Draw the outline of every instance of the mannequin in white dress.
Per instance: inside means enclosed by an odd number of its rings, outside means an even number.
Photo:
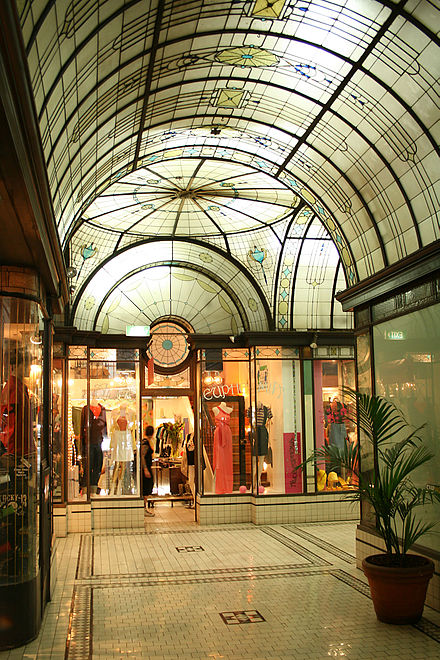
[[[114,462],[114,466],[110,490],[110,494],[128,494],[130,486],[130,463],[134,458],[134,453],[136,446],[134,434],[136,416],[134,411],[125,404],[121,403],[120,407],[113,411],[111,416],[110,447],[112,451],[112,459]]]

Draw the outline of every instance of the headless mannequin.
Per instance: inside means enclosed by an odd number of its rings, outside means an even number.
[[[257,461],[256,462],[256,482],[261,483],[261,475],[264,469],[265,456],[267,456],[270,444],[269,439],[269,433],[267,427],[269,420],[272,419],[272,413],[270,407],[264,405],[261,401],[257,408],[257,431],[256,454]]]
[[[98,482],[101,471],[102,473],[103,457],[101,445],[104,437],[107,433],[106,409],[97,399],[93,398],[90,402],[90,406],[84,406],[81,412],[81,427],[80,432],[81,448],[81,452],[83,459],[83,477],[82,475],[83,486],[85,485],[86,473],[84,469],[87,465],[87,439],[88,437],[90,463],[89,467],[91,492],[94,493],[94,489],[98,489]]]
[[[214,407],[212,411],[215,416],[216,428],[214,434],[213,466],[215,471],[215,492],[219,494],[231,493],[233,489],[233,472],[232,449],[232,436],[229,421],[229,417],[234,408],[229,408],[223,400],[218,407]]]
[[[135,441],[132,431],[134,426],[135,418],[135,414],[133,410],[129,408],[124,404],[121,404],[119,408],[115,409],[112,414],[111,420],[112,424],[110,437],[111,437],[110,445],[114,462],[114,466],[110,490],[110,494],[128,494],[122,491],[129,490],[130,484],[128,483],[129,475],[129,463],[134,459]]]

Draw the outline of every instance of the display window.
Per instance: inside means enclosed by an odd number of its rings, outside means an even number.
[[[61,502],[63,495],[63,468],[64,464],[63,457],[64,453],[63,448],[63,394],[63,360],[54,356],[53,363],[52,392],[52,476],[53,502]]]
[[[317,449],[325,445],[333,445],[342,448],[348,443],[357,444],[358,440],[356,426],[352,420],[353,414],[349,404],[344,400],[342,388],[346,387],[355,388],[355,369],[353,360],[313,360],[314,399],[315,403],[315,441]],[[357,483],[355,475],[347,470],[329,470],[327,465],[319,465],[316,474],[316,487],[318,491],[350,490],[356,487]]]
[[[34,302],[2,296],[0,300],[0,326],[1,342],[0,365],[2,387],[0,397],[0,585],[9,585],[29,581],[37,575],[39,558],[38,533],[39,472],[40,466],[40,438],[42,403],[42,343],[39,331],[40,314],[38,305]]]
[[[440,412],[438,404],[440,393],[440,342],[438,330],[440,321],[440,305],[436,304],[378,324],[373,329],[374,351],[374,368],[376,393],[393,402],[402,412],[408,422],[415,428],[424,427],[420,432],[425,448],[433,454],[433,458],[414,472],[414,487],[427,487],[440,493],[440,454],[438,438],[438,430],[440,423]],[[440,503],[436,502],[420,510],[422,524],[440,520]],[[438,551],[439,547],[438,531],[434,531],[423,536],[423,546]],[[364,468],[364,461],[362,456],[362,468]]]
[[[201,394],[199,413],[202,457],[200,463],[204,494],[223,494],[251,492],[253,486],[252,469],[252,441],[250,393],[249,351],[242,349],[207,349],[200,352],[199,359]]]
[[[68,362],[68,495],[70,500],[83,500],[89,497],[120,496],[139,495],[139,478],[135,467],[140,444],[138,419],[139,403],[139,355],[136,349],[90,349],[89,360],[86,347],[69,347]]]
[[[255,348],[253,381],[255,396],[248,414],[253,430],[253,454],[256,489],[259,495],[278,493],[303,493],[303,476],[301,471],[294,469],[302,460],[303,437],[302,426],[301,391],[301,375],[298,349],[286,347]]]

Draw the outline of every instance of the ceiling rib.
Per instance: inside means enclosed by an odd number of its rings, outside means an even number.
[[[158,0],[158,4],[151,51],[146,78],[144,97],[139,125],[139,130],[135,149],[135,153],[133,161],[133,171],[138,168],[138,162],[144,128],[145,119],[149,100],[155,63],[161,27],[162,20],[165,4],[165,0]]]

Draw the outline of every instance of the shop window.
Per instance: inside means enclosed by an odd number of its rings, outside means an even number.
[[[434,458],[416,471],[414,478],[415,486],[428,486],[432,489],[440,491],[440,451],[437,432],[440,424],[440,412],[438,403],[440,394],[440,343],[438,331],[440,320],[440,305],[436,304],[380,324],[373,328],[374,354],[374,368],[376,393],[394,402],[414,428],[427,424],[420,433],[426,447],[434,454]],[[440,519],[440,504],[427,506],[425,511],[419,510],[425,523]],[[439,548],[438,531],[423,536],[425,546],[435,550]]]
[[[69,359],[68,364],[68,486],[68,495],[70,500],[87,499],[87,497],[122,496],[137,495],[139,491],[136,458],[139,449],[138,424],[138,389],[138,351],[122,355],[115,349],[91,349],[89,363],[84,359]]]
[[[40,452],[42,401],[41,373],[42,369],[41,341],[39,333],[39,309],[35,302],[4,297],[0,301],[0,332],[1,336],[0,373],[2,388],[0,398],[0,585],[11,585],[30,581],[36,577],[38,566],[38,506],[40,491]]]
[[[331,444],[342,448],[347,443],[355,444],[358,442],[356,425],[352,420],[354,412],[343,398],[342,387],[349,387],[354,389],[355,381],[354,360],[314,360],[313,365],[314,396],[315,412],[315,436],[316,448]],[[327,465],[318,465],[316,476],[316,486],[318,491],[349,490],[357,485],[355,477],[350,471],[329,469]]]
[[[252,443],[250,412],[249,379],[249,365],[248,352],[241,349],[225,350],[213,360],[210,353],[207,360],[204,350],[199,365],[200,369],[201,389],[200,416],[201,446],[203,454],[201,465],[204,494],[222,494],[251,492],[252,486],[252,467],[251,463]]]
[[[53,500],[59,503],[63,498],[63,457],[64,453],[63,448],[63,399],[62,395],[63,387],[63,360],[59,358],[53,358],[52,396],[52,470]]]
[[[303,473],[294,469],[302,460],[303,439],[302,433],[301,390],[300,361],[292,358],[299,354],[296,349],[284,347],[256,348],[255,370],[254,374],[255,384],[255,395],[254,404],[248,412],[252,425],[254,472],[258,494],[287,493],[303,493]]]

